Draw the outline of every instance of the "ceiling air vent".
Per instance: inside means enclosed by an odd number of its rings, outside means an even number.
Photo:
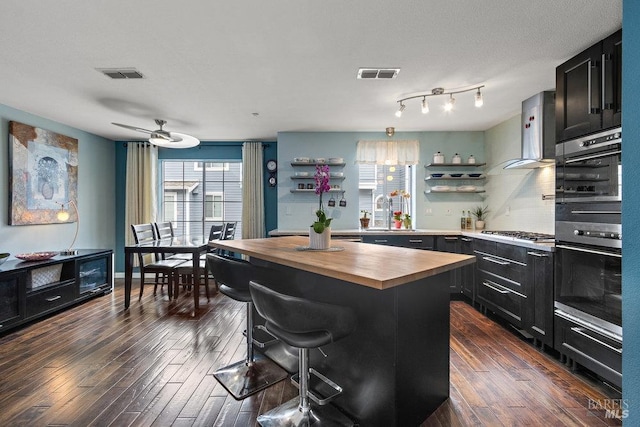
[[[394,79],[398,74],[401,68],[360,68],[357,75],[357,79]]]
[[[107,69],[96,69],[105,75],[110,78],[115,79],[141,79],[145,77],[142,74],[134,68],[120,69],[111,68]]]

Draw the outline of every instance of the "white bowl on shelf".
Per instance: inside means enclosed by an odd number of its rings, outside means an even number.
[[[310,162],[310,158],[308,157],[299,157],[292,159],[297,163],[308,163]]]
[[[316,164],[324,164],[326,163],[326,159],[324,158],[316,158],[315,161]]]
[[[307,177],[309,176],[309,172],[305,172],[299,171],[301,172],[296,172],[295,171],[294,176],[301,177]]]
[[[442,185],[437,185],[439,186],[435,186],[431,187],[431,191],[434,192],[446,192],[451,190],[451,188],[450,186]]]
[[[333,177],[343,177],[344,175],[344,173],[342,172],[330,172],[330,176]]]
[[[466,186],[461,186],[457,187],[457,191],[464,192],[472,192],[476,191],[477,188],[475,186],[469,185],[464,185]]]
[[[340,157],[332,157],[334,158],[329,158],[328,161],[330,163],[343,163],[344,161],[344,159]]]

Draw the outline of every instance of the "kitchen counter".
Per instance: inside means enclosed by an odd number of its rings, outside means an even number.
[[[356,229],[347,229],[343,230],[332,230],[332,238],[337,240],[343,238],[358,238],[364,235],[424,235],[426,236],[431,235],[435,236],[442,235],[451,236],[460,235],[475,238],[493,241],[550,252],[555,252],[555,244],[551,242],[539,242],[517,239],[510,237],[488,234],[484,234],[479,231],[445,230],[439,229],[417,229],[413,230],[397,229],[388,230],[386,229],[370,229],[366,230]],[[282,230],[276,229],[269,232],[269,236],[273,237],[284,236],[308,236],[308,230]]]
[[[211,246],[249,256],[252,262],[278,271],[279,281],[267,285],[282,292],[318,301],[350,307],[356,316],[356,328],[350,335],[317,351],[310,351],[310,365],[343,388],[343,393],[332,402],[359,425],[388,427],[419,425],[449,397],[449,295],[448,272],[476,261],[474,256],[357,243],[344,240],[332,241],[332,247],[344,248],[338,251],[311,251],[298,249],[308,244],[308,238],[302,235],[273,238],[211,241]],[[296,368],[295,350],[279,342],[260,351],[292,373]],[[255,314],[254,325],[265,321]]]

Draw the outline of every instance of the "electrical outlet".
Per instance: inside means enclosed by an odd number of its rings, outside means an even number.
[[[446,209],[445,214],[445,215],[450,216],[452,215],[452,211],[450,208]]]
[[[509,216],[511,211],[511,210],[510,206],[507,206],[506,209],[505,216]]]
[[[426,208],[425,213],[427,215],[433,215],[433,212],[431,208]]]
[[[286,206],[285,211],[285,215],[292,215],[291,208],[291,206]]]

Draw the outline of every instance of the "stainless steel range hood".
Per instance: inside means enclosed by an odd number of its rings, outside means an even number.
[[[555,91],[545,91],[537,94],[522,102],[521,139],[521,158],[508,161],[504,169],[531,169],[553,165],[555,160]]]

